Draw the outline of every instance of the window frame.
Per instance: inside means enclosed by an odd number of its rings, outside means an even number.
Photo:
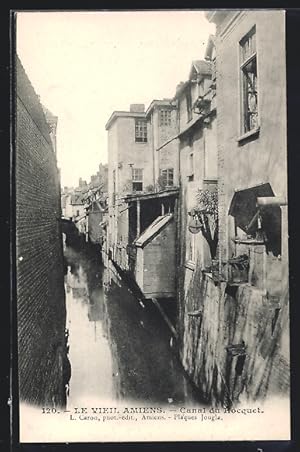
[[[188,269],[193,270],[195,269],[196,257],[196,235],[191,233],[192,232],[188,232],[187,241],[188,247],[187,245],[186,252],[185,263],[185,267],[190,268]]]
[[[143,118],[135,118],[134,125],[135,125],[134,129],[135,137],[135,142],[138,143],[147,143],[148,141],[148,132],[147,119]],[[140,125],[143,124],[143,127]]]
[[[160,171],[160,175],[163,180],[164,178],[163,174],[165,171],[166,175],[166,183],[165,187],[173,187],[174,185],[174,168],[170,168],[172,167],[168,168],[162,168]],[[170,174],[172,174],[171,181],[172,179],[172,184],[170,184]]]
[[[135,192],[139,192],[143,191],[143,168],[132,168],[132,191]],[[134,189],[134,184],[141,184],[141,189]],[[139,171],[140,173],[141,174],[137,175]]]
[[[238,50],[239,72],[239,88],[239,107],[240,113],[238,129],[238,135],[237,142],[241,141],[258,133],[260,129],[260,114],[259,101],[260,97],[258,65],[257,36],[257,28],[255,23],[249,30],[238,42]],[[257,122],[256,126],[248,129],[245,116],[246,112],[247,105],[245,83],[245,69],[252,61],[255,61],[256,67],[256,102]],[[243,56],[244,50],[244,46],[247,41],[255,35],[255,48],[253,53],[253,51],[245,57]]]
[[[169,108],[161,108],[159,111],[159,125],[162,127],[167,127],[171,126],[172,122],[172,110]]]

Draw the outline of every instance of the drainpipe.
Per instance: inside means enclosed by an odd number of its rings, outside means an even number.
[[[154,115],[152,112],[151,117],[151,125],[152,131],[151,135],[152,145],[152,151],[153,169],[153,181],[154,191],[156,191],[155,173],[155,153],[156,151],[154,147]]]
[[[140,235],[140,200],[137,200],[137,237],[141,236]]]
[[[271,196],[269,197],[257,197],[257,205],[258,207],[265,206],[283,206],[287,205],[287,199],[283,196]]]

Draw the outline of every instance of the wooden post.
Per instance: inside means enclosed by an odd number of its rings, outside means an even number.
[[[137,200],[137,237],[141,236],[140,235],[140,200]]]

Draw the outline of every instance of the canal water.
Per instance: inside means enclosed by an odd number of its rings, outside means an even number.
[[[103,267],[99,252],[85,249],[77,251],[70,247],[65,247],[66,268],[65,283],[67,314],[67,327],[69,331],[69,357],[72,367],[67,406],[87,406],[87,403],[98,404],[126,403],[155,404],[194,404],[198,403],[196,394],[187,379],[172,347],[171,334],[157,308],[151,302],[139,301],[122,281],[116,272]]]

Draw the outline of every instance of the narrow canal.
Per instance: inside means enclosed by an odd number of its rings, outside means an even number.
[[[67,313],[67,327],[69,331],[69,356],[72,369],[67,406],[87,406],[88,402],[101,404],[106,403],[126,403],[131,402],[147,404],[197,404],[196,396],[185,375],[170,345],[171,334],[156,307],[150,302],[140,302],[114,272],[103,267],[99,253],[89,250],[77,251],[68,246],[65,250],[66,268],[65,282]]]

